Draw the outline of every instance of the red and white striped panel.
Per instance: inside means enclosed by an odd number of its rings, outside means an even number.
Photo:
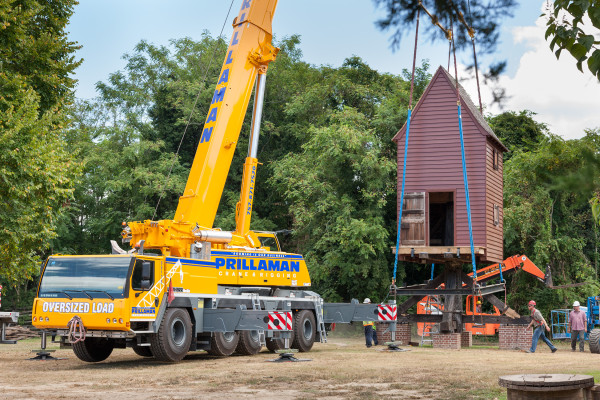
[[[292,311],[283,312],[285,311],[269,311],[268,330],[274,330],[287,331],[292,330]]]
[[[397,317],[397,305],[378,305],[378,320],[381,321],[395,321]]]

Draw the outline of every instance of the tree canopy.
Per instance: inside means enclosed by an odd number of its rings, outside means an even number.
[[[2,2],[0,9],[0,141],[3,150],[0,154],[0,191],[4,206],[0,208],[0,279],[12,287],[32,278],[38,270],[40,256],[50,247],[50,242],[56,235],[57,225],[67,210],[77,183],[82,162],[76,157],[77,152],[67,146],[65,138],[69,121],[67,109],[72,100],[75,81],[68,75],[81,63],[73,58],[77,44],[68,40],[64,29],[72,12],[75,1],[67,0],[48,2],[29,0]]]
[[[600,2],[592,0],[554,0],[552,5],[548,4],[546,38],[552,38],[549,45],[558,59],[563,50],[567,50],[576,61],[577,68],[583,72],[583,63],[585,62],[589,71],[600,81],[600,42],[597,38],[600,31]],[[585,25],[588,21],[592,23],[592,28]]]

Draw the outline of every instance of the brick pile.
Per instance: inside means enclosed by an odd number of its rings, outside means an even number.
[[[503,325],[501,324],[499,328],[499,350],[524,350],[530,348],[531,346],[533,332],[531,329],[525,331],[526,325]]]

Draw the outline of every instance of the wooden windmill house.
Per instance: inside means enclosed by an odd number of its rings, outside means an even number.
[[[456,82],[443,67],[439,67],[413,111],[410,126],[406,167],[403,165],[406,125],[392,139],[397,143],[398,165],[398,209],[401,195],[401,183],[404,170],[406,171],[399,254],[399,260],[419,262],[446,262],[451,259],[455,261],[470,262],[471,254],[458,122]],[[464,144],[470,201],[474,247],[477,262],[501,262],[503,258],[503,178],[502,154],[507,150],[488,125],[480,111],[470,99],[463,87],[459,83],[458,88],[462,110]]]

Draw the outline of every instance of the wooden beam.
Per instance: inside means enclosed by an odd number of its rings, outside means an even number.
[[[469,246],[413,246],[409,245],[401,244],[398,251],[398,255],[411,255],[411,253],[417,254],[422,253],[427,253],[433,255],[438,255],[443,258],[444,253],[453,253],[455,256],[460,249],[460,256],[470,256],[471,250]],[[474,250],[476,255],[485,255],[486,251],[486,247],[475,247]],[[394,255],[396,250],[394,246],[393,248]]]
[[[507,305],[493,294],[483,295],[484,299],[485,299],[491,303],[501,311],[501,313],[513,318],[520,318],[521,316],[514,310]]]
[[[420,295],[416,295],[411,297],[403,303],[398,306],[398,314],[403,314],[407,312],[409,308],[413,306],[419,302],[424,296]],[[434,289],[441,285],[444,281],[445,271],[439,275],[432,280],[425,284],[423,288],[426,289]]]

